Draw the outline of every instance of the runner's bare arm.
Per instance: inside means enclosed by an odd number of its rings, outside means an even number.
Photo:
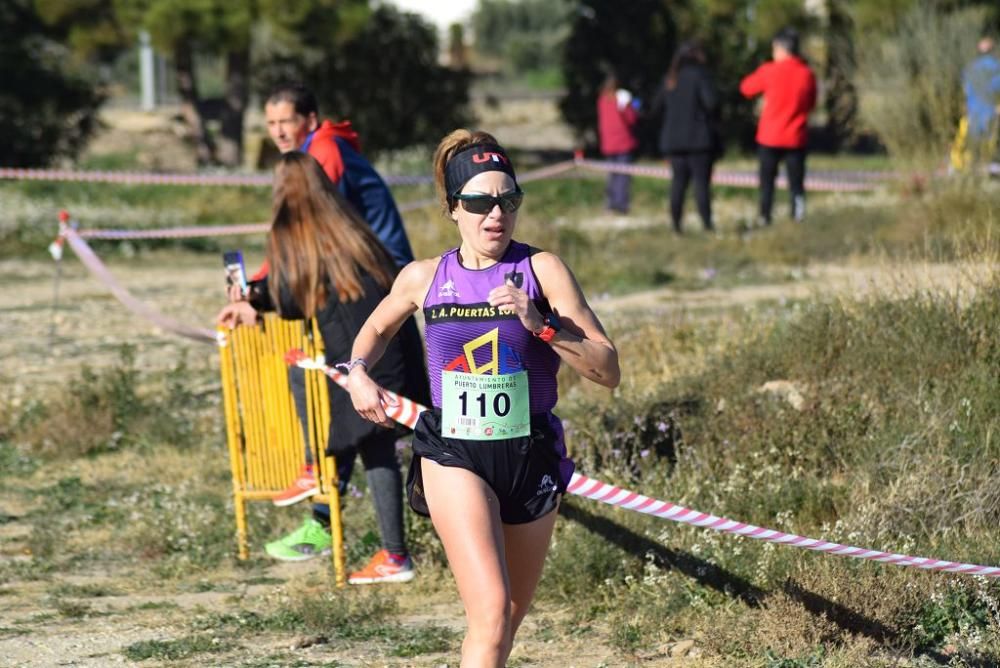
[[[389,342],[409,316],[420,307],[438,264],[439,258],[411,262],[398,275],[389,294],[382,300],[362,326],[353,344],[351,360],[363,359],[368,366],[373,366],[382,357]],[[364,418],[380,424],[390,423],[383,409],[384,397],[382,390],[368,375],[364,364],[351,367],[348,379],[352,402],[357,412]]]
[[[565,362],[585,377],[601,385],[612,388],[620,383],[620,370],[617,350],[605,332],[602,325],[588,304],[572,272],[560,258],[550,252],[540,252],[532,257],[532,265],[546,299],[562,325],[562,329],[551,342],[553,348]]]

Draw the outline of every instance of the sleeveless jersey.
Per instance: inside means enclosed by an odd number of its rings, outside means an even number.
[[[525,371],[528,375],[531,414],[547,413],[553,409],[557,401],[557,373],[561,359],[551,347],[528,331],[513,312],[505,312],[488,304],[488,294],[492,289],[504,285],[507,276],[531,298],[544,314],[547,309],[540,306],[544,299],[531,265],[529,246],[511,240],[509,248],[497,264],[481,270],[467,269],[460,264],[457,247],[444,253],[424,301],[425,331],[428,371],[434,407],[442,407],[442,371],[497,375]]]

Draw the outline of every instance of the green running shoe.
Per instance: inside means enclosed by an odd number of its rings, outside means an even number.
[[[268,555],[276,559],[284,561],[303,561],[322,555],[329,555],[331,551],[332,540],[329,530],[322,524],[313,518],[309,516],[299,528],[279,540],[266,544],[265,550]]]

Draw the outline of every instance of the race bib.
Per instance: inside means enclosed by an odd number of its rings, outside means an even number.
[[[473,374],[449,371],[442,371],[442,437],[476,440],[497,440],[531,435],[528,377],[526,371],[496,375]]]

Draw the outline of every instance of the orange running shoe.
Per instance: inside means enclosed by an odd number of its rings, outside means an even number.
[[[392,556],[387,550],[383,549],[376,553],[362,570],[352,573],[348,580],[349,584],[369,584],[385,582],[394,582],[399,583],[411,581],[416,574],[411,560],[409,556],[402,559]]]
[[[281,507],[288,506],[299,502],[314,495],[318,492],[318,484],[312,471],[311,467],[303,467],[299,476],[293,481],[289,487],[272,498],[273,505]]]

